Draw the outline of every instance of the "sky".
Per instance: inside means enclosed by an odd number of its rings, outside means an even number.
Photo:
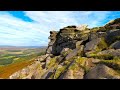
[[[87,24],[90,28],[98,26],[102,26],[104,25],[111,20],[118,18],[120,18],[120,11],[0,11],[0,45],[20,46],[47,46],[49,41],[48,36],[49,38],[49,33],[51,30],[60,31],[58,30],[69,25],[74,25],[78,26],[82,24]]]

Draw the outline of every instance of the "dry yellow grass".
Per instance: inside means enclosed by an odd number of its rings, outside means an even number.
[[[25,67],[33,63],[35,61],[33,60],[28,60],[30,61],[25,61],[17,63],[11,64],[6,66],[0,67],[0,78],[8,79],[10,75],[18,71],[19,70],[20,70]]]

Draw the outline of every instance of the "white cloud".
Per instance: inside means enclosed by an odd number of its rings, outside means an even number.
[[[9,14],[4,14],[6,15],[0,15],[0,40],[1,43],[5,43],[5,41],[10,44],[15,45],[22,45],[24,43],[26,43],[27,46],[27,43],[31,45],[33,41],[34,43],[32,44],[36,45],[39,45],[37,44],[41,45],[41,44],[43,45],[45,43],[46,45],[47,41],[47,37],[49,36],[49,32],[44,30],[42,30],[42,29],[38,23],[28,22],[23,21],[20,19],[14,17]],[[40,40],[44,40],[45,41],[43,44]],[[39,43],[38,44],[35,42],[38,42],[39,40]],[[17,42],[22,42],[21,44],[19,43]]]
[[[25,15],[33,20],[33,22],[26,22],[21,19],[15,17],[6,12],[0,12],[0,42],[4,44],[21,45],[47,45],[48,41],[49,31],[55,29],[55,30],[59,30],[59,29],[69,25],[74,25],[87,24],[91,27],[100,25],[101,23],[111,12],[100,11],[94,12],[96,11],[24,11]]]
[[[63,28],[64,27],[68,25],[74,25],[87,24],[91,27],[93,27],[99,25],[100,22],[105,19],[108,14],[112,12],[104,11],[25,11],[26,15],[27,16],[34,20],[35,21],[41,24],[43,24],[47,26],[50,25],[49,27],[51,28],[53,27],[57,29]]]

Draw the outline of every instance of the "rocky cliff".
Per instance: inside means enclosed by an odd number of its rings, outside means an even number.
[[[108,22],[106,25],[100,27],[88,28],[87,29],[87,25],[75,26],[68,26],[63,28],[58,31],[50,31],[50,38],[49,36],[50,41],[46,50],[46,54],[38,57],[34,63],[23,69],[15,73],[10,76],[10,79],[120,79],[120,18]]]

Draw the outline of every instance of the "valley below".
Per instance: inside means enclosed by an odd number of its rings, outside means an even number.
[[[34,62],[35,58],[36,58],[41,55],[45,53],[46,48],[44,47],[13,47],[15,46],[11,47],[7,46],[9,47],[0,47],[0,78],[8,78],[12,73],[16,72],[21,69],[29,65],[33,62]]]

